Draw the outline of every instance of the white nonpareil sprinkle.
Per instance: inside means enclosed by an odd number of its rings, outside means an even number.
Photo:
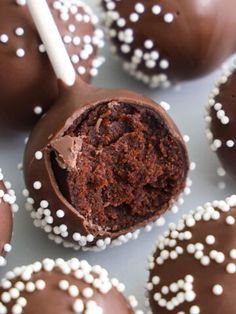
[[[152,8],[152,13],[155,15],[159,15],[161,12],[161,6],[159,5],[154,5]]]
[[[24,29],[21,27],[17,27],[15,31],[15,34],[18,36],[23,36],[24,34]]]
[[[164,21],[167,23],[172,23],[174,20],[174,15],[171,13],[166,13],[164,16]]]
[[[221,285],[217,284],[218,285],[214,285],[212,289],[213,294],[217,296],[221,295],[223,293],[223,289]]]
[[[37,190],[41,189],[42,185],[43,184],[39,181],[35,181],[33,184],[33,188],[36,190]]]
[[[41,115],[43,111],[43,110],[41,106],[35,106],[34,109],[34,113],[37,115]]]
[[[43,153],[41,151],[37,151],[35,154],[35,158],[38,160],[41,160],[43,157]]]
[[[0,34],[0,42],[3,43],[7,43],[9,39],[7,35],[6,34],[2,34],[1,36]]]
[[[16,56],[20,58],[24,57],[25,55],[25,50],[21,48],[18,48],[16,51]]]
[[[82,300],[80,299],[78,299],[74,302],[73,307],[74,312],[80,314],[78,313],[83,313],[84,309],[84,304]]]

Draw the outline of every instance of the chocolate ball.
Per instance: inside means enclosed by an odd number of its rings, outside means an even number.
[[[186,148],[183,139],[174,123],[161,107],[149,99],[128,91],[102,90],[76,82],[75,86],[70,88],[62,86],[61,96],[54,106],[38,123],[32,133],[26,148],[24,162],[25,181],[30,197],[27,205],[31,210],[35,225],[42,228],[50,234],[50,238],[67,246],[73,246],[77,249],[81,247],[85,250],[90,249],[105,249],[108,244],[119,245],[138,235],[139,229],[157,220],[164,212],[170,208],[185,188],[189,164]]]
[[[130,297],[130,301],[126,300],[122,293],[125,288],[116,278],[110,279],[107,271],[98,265],[94,266],[89,265],[85,260],[80,261],[74,258],[67,262],[60,258],[56,260],[46,259],[41,262],[36,262],[27,266],[18,267],[7,273],[0,283],[0,292],[1,298],[0,309],[0,313],[11,314],[9,313],[39,314],[43,313],[48,314],[54,313],[61,314],[69,313],[106,314],[114,313],[114,309],[116,314],[126,314],[143,313],[140,311],[135,312],[132,306],[137,305],[134,296]]]
[[[215,201],[211,203],[206,203],[203,207],[199,206],[196,210],[191,211],[182,217],[177,224],[170,224],[169,229],[163,235],[159,236],[153,255],[149,259],[149,271],[150,269],[149,281],[147,285],[151,310],[153,314],[160,313],[164,314],[171,313],[187,313],[192,314],[209,313],[222,314],[220,313],[235,314],[235,298],[236,288],[235,284],[236,274],[236,239],[235,235],[236,203],[236,195],[227,198],[225,201]]]
[[[154,0],[144,1],[131,0],[127,1],[101,0],[105,11],[105,24],[114,47],[113,49],[123,61],[125,70],[138,79],[148,84],[152,87],[168,87],[171,83],[175,83],[179,81],[193,79],[204,75],[212,71],[216,68],[227,58],[235,52],[235,37],[236,23],[232,8],[235,4],[233,0],[227,0],[223,2],[220,0],[211,0],[207,1],[197,0],[162,0],[158,1]]]
[[[45,111],[49,110],[50,104],[58,97],[58,91],[57,80],[37,31],[24,0],[2,0],[0,4],[0,91],[1,105],[0,103],[1,115],[0,120],[2,124],[11,128],[22,129],[27,129],[33,125]],[[103,61],[103,57],[97,57],[97,49],[103,45],[103,32],[97,28],[97,18],[86,4],[80,1],[74,0],[69,1],[63,0],[47,0],[75,69],[78,75],[85,80],[89,81],[91,77],[97,75],[99,67]]]
[[[14,191],[11,189],[11,185],[9,182],[5,182],[3,181],[4,177],[2,173],[2,170],[0,168],[0,225],[0,267],[6,265],[6,259],[5,257],[7,253],[11,251],[11,247],[10,243],[12,235],[13,223],[13,213],[17,211],[18,207],[15,203],[16,199]]]
[[[236,146],[235,148],[236,140],[236,95],[235,91],[236,81],[236,75],[235,70],[236,66],[233,66],[233,68],[228,70],[218,81],[209,98],[206,117],[207,126],[206,135],[210,142],[211,149],[216,153],[220,160],[223,168],[219,168],[218,173],[222,176],[226,172],[234,179],[236,179]]]

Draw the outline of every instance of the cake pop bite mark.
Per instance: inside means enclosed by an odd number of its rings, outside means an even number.
[[[40,40],[25,2],[20,3],[15,0],[2,0],[0,4],[0,54],[2,62],[0,64],[0,77],[1,85],[0,89],[1,101],[1,124],[7,127],[15,129],[27,129],[33,125],[41,115],[47,111],[50,103],[54,101],[58,94],[58,88],[55,75],[45,52],[45,48]],[[97,55],[98,49],[103,47],[104,43],[103,38],[103,32],[97,27],[98,19],[87,5],[81,1],[73,0],[68,1],[64,0],[47,0],[50,8],[61,34],[62,38],[70,38],[66,42],[66,47],[71,59],[76,60],[73,64],[75,68],[77,75],[81,75],[84,80],[88,81],[98,74],[98,70],[104,61],[104,57]],[[83,67],[83,72],[79,70]]]
[[[39,261],[27,266],[18,267],[8,272],[4,278],[0,280],[0,294],[1,298],[0,305],[0,313],[9,314],[17,314],[21,313],[27,314],[32,313],[36,314],[41,313],[63,313],[109,314],[115,309],[117,314],[142,314],[144,313],[136,308],[138,304],[134,296],[130,296],[128,300],[122,295],[126,287],[115,278],[110,279],[107,271],[98,265],[91,266],[84,260],[73,259],[66,261],[60,258],[53,260],[47,258],[40,262]]]
[[[236,216],[236,196],[234,195],[223,201],[215,201],[198,207],[182,217],[177,224],[171,223],[168,230],[162,235],[158,239],[156,246],[148,260],[148,268],[150,273],[147,287],[150,306],[153,314],[158,313],[199,313],[234,313],[234,284],[236,271],[235,254],[235,244],[234,229],[233,225],[227,224],[229,216],[234,220]]]
[[[224,4],[219,0],[213,0],[205,2],[200,0],[188,1],[157,0],[143,1],[131,0],[128,2],[124,0],[119,1],[109,0],[100,0],[104,10],[104,21],[106,29],[112,43],[112,51],[122,59],[124,69],[137,79],[153,87],[167,87],[176,82],[195,78],[207,74],[216,68],[235,51],[234,29],[236,28],[235,19],[231,9],[233,5],[233,0],[227,0]],[[227,37],[222,34],[227,32]],[[223,49],[217,49],[220,45]]]
[[[182,137],[173,122],[162,108],[147,98],[129,91],[97,89],[84,83],[77,78],[73,86],[61,86],[61,96],[51,110],[41,120],[31,135],[26,149],[24,165],[26,184],[29,191],[26,193],[27,207],[31,212],[35,225],[42,228],[48,233],[50,238],[67,247],[101,250],[110,245],[119,245],[137,237],[142,227],[150,232],[153,222],[160,226],[165,219],[159,217],[176,202],[183,203],[181,192],[188,194],[186,179],[189,166],[186,148]],[[50,14],[45,1],[36,2],[30,0],[28,4],[57,74],[63,80],[69,84],[75,79],[74,70],[66,53],[60,36],[55,27],[50,27],[51,35],[45,27]],[[61,55],[54,56],[60,48]],[[54,43],[49,39],[53,35]],[[54,22],[50,17],[49,24]]]

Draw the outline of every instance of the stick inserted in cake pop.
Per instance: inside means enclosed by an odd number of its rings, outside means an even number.
[[[161,106],[150,99],[127,90],[113,90],[97,88],[82,82],[80,78],[76,77],[73,86],[59,84],[60,92],[58,99],[37,125],[30,136],[25,153],[24,165],[25,179],[28,190],[27,208],[32,211],[35,225],[42,228],[49,234],[49,238],[68,247],[72,246],[76,249],[91,250],[104,250],[108,245],[119,245],[137,237],[140,228],[144,227],[150,231],[151,227],[164,212],[169,209],[180,196],[186,185],[186,179],[189,167],[187,151],[182,137],[174,123]],[[47,3],[43,0],[30,0],[31,8],[48,52],[55,68],[59,67],[62,79],[64,70],[68,77],[73,77],[68,58],[66,65],[60,51],[61,41],[57,38],[52,18],[46,23],[49,12],[45,13]]]
[[[49,8],[46,0],[28,0],[27,3],[32,16],[40,36],[45,46],[48,55],[55,72],[58,78],[59,79],[63,80],[66,85],[71,86],[75,83],[76,75],[74,68],[71,62],[68,54],[64,45],[60,34],[54,20]]]

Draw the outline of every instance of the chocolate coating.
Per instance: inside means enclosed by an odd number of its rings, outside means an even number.
[[[124,62],[124,68],[138,79],[148,84],[152,87],[167,87],[173,82],[192,79],[206,74],[212,71],[216,68],[228,57],[235,51],[235,35],[236,23],[232,8],[234,4],[234,0],[227,0],[223,2],[220,0],[212,0],[208,1],[196,0],[191,1],[187,0],[151,0],[141,1],[134,0],[126,1],[102,0],[105,11],[105,24],[108,29],[108,33],[114,45],[114,49]]]
[[[199,207],[183,217],[177,224],[173,224],[167,232],[162,236],[160,236],[153,254],[149,259],[149,267],[150,271],[149,282],[147,285],[151,310],[153,314],[182,313],[196,314],[197,313],[212,313],[219,314],[224,313],[231,314],[235,313],[235,298],[236,288],[235,284],[236,274],[236,243],[235,230],[236,208],[236,197],[235,195],[223,201],[215,201],[212,203],[207,203],[203,207]]]
[[[19,267],[17,275],[13,270],[13,278],[10,279],[11,287],[7,286],[6,281],[9,283],[9,279],[3,278],[0,284],[0,291],[1,299],[0,310],[4,309],[6,314],[10,313],[39,314],[43,313],[48,314],[56,313],[59,314],[87,313],[96,314],[112,314],[114,307],[117,314],[133,314],[134,312],[131,306],[120,291],[123,290],[123,285],[117,279],[113,280],[109,279],[107,271],[98,266],[91,267],[86,261],[80,261],[75,258],[66,262],[60,258],[55,261],[46,258],[42,263],[38,262],[28,266]],[[15,289],[15,297],[11,297],[10,289]],[[9,302],[3,302],[10,298]]]
[[[2,0],[0,3],[0,95],[1,123],[10,128],[23,129],[27,129],[33,125],[45,111],[47,111],[58,95],[57,79],[51,66],[46,53],[33,22],[27,7],[22,1],[12,0]],[[96,75],[103,58],[97,56],[97,49],[103,45],[103,32],[96,27],[96,18],[87,5],[82,2],[75,0],[71,1],[69,7],[67,7],[69,2],[64,0],[57,1],[53,0],[48,0],[50,8],[77,73],[84,80],[89,81],[91,77]],[[17,4],[22,2],[23,5]]]
[[[41,201],[46,199],[51,218],[45,218],[44,212],[36,216],[33,210],[32,217],[36,219],[36,224],[52,234],[49,236],[58,242],[66,241],[77,248],[81,246],[85,249],[95,246],[100,249],[104,249],[108,244],[120,244],[137,235],[138,229],[158,219],[161,214],[171,207],[185,187],[189,163],[186,148],[182,138],[173,122],[162,108],[149,99],[128,91],[102,90],[76,82],[75,86],[71,88],[62,87],[62,92],[57,103],[37,125],[31,135],[25,151],[24,168],[26,185],[30,193],[30,197],[34,199],[34,209],[39,213],[38,207],[42,207]],[[50,225],[46,227],[48,219],[50,220]]]
[[[18,208],[15,202],[16,199],[14,191],[10,188],[10,184],[9,182],[5,184],[3,180],[3,175],[0,168],[0,224],[0,267],[5,266],[6,262],[5,256],[11,249],[10,241],[11,241],[13,225],[13,212],[17,211]]]
[[[216,86],[212,92],[209,99],[209,104],[207,109],[207,113],[206,120],[208,124],[207,127],[207,136],[209,140],[211,145],[211,149],[216,152],[221,162],[223,168],[220,172],[221,176],[226,171],[235,181],[236,177],[236,146],[235,148],[236,140],[236,96],[235,92],[236,82],[236,78],[235,65],[232,70],[222,76],[220,80],[216,84]]]

